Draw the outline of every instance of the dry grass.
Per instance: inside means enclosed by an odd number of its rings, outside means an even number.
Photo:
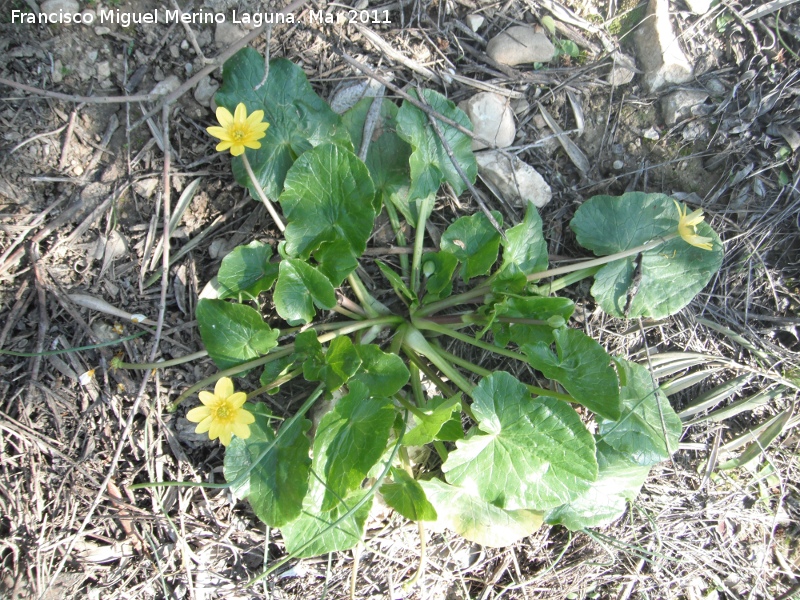
[[[482,549],[449,533],[426,532],[428,562],[422,587],[406,592],[402,586],[416,571],[420,554],[417,528],[388,513],[374,514],[356,565],[352,552],[289,564],[291,569],[249,589],[244,585],[284,551],[279,532],[265,530],[248,508],[223,491],[198,488],[156,488],[132,493],[127,486],[140,481],[222,481],[220,450],[193,435],[188,421],[164,409],[184,388],[215,370],[203,359],[157,372],[111,371],[108,363],[118,349],[132,362],[178,358],[201,348],[193,317],[197,296],[228,250],[253,238],[275,241],[268,220],[232,182],[228,162],[215,153],[203,129],[211,115],[188,95],[180,96],[169,115],[171,206],[195,177],[204,180],[172,238],[173,258],[188,247],[162,280],[155,248],[163,232],[163,124],[158,117],[129,131],[142,112],[135,104],[85,104],[43,98],[2,86],[0,122],[0,348],[37,357],[0,356],[0,596],[11,598],[348,598],[353,574],[358,598],[783,598],[800,587],[798,432],[787,431],[748,468],[707,474],[705,464],[718,446],[784,410],[796,410],[796,386],[778,400],[719,423],[709,421],[687,428],[679,454],[654,470],[636,502],[620,521],[601,530],[574,534],[548,527],[508,549]],[[338,28],[322,36],[304,24],[274,30],[270,52],[302,64],[323,96],[342,79],[359,76],[331,50],[332,40],[363,62],[388,68],[401,86],[417,77],[438,88],[419,66],[439,75],[452,67],[463,79],[446,88],[456,102],[476,92],[475,81],[522,93],[534,107],[518,105],[520,156],[541,171],[554,190],[554,200],[543,212],[545,232],[557,259],[577,252],[568,224],[577,205],[588,195],[636,190],[695,193],[726,245],[724,268],[687,310],[664,322],[636,324],[607,318],[589,301],[585,285],[574,292],[580,303],[577,322],[615,354],[645,360],[644,352],[691,351],[733,360],[738,364],[671,398],[677,408],[744,371],[753,376],[739,396],[751,394],[783,377],[797,381],[800,348],[799,177],[794,141],[800,108],[797,101],[798,4],[748,21],[744,16],[761,2],[723,3],[704,18],[677,11],[685,47],[700,66],[697,85],[721,90],[690,123],[662,129],[659,142],[642,142],[641,131],[658,117],[658,99],[633,86],[613,90],[602,81],[609,61],[589,49],[586,60],[537,72],[502,68],[485,60],[482,39],[512,23],[548,13],[536,2],[512,1],[481,6],[491,29],[472,36],[454,24],[479,5],[463,1],[403,3],[402,20],[376,32],[406,59],[400,65],[357,32],[342,40]],[[116,94],[152,58],[137,91],[152,88],[155,69],[184,76],[181,28],[134,31],[134,53],[128,56],[125,34],[76,37],[74,30],[26,28],[0,23],[0,76],[44,89],[81,94],[98,93],[78,71],[79,58],[94,50],[126,74],[108,90]],[[567,129],[576,124],[566,90],[579,94],[587,122],[584,137],[573,137],[590,158],[591,172],[583,177],[563,153],[553,148],[535,122],[535,98]],[[147,314],[155,323],[137,327],[112,314],[75,305],[70,293],[91,294],[128,313]],[[469,200],[442,197],[432,223],[442,230],[458,215],[476,210]],[[145,329],[147,335],[116,346],[46,356],[43,352],[93,345],[111,338],[118,322],[127,336]],[[580,18],[612,23],[611,4],[568,3]],[[287,385],[275,405],[292,407],[304,390]],[[51,54],[75,61],[61,64],[63,84],[53,84]],[[600,50],[598,35],[573,25],[569,28]],[[210,31],[196,32],[206,55],[214,55]],[[497,203],[507,222],[519,219],[516,209]],[[726,327],[741,340],[707,326],[698,317]],[[625,159],[622,172],[610,168],[610,155]],[[93,368],[96,378],[81,386],[79,376]],[[475,356],[489,368],[509,367]],[[720,31],[723,13],[733,19]]]

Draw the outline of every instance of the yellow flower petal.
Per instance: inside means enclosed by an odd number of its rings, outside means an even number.
[[[227,399],[228,405],[233,409],[240,409],[246,401],[247,397],[246,393],[242,392],[237,392],[230,395]]]
[[[199,394],[200,401],[206,406],[212,406],[217,403],[217,396],[209,392],[205,391],[201,391]]]
[[[261,143],[257,141],[244,141],[242,146],[253,149],[257,149],[261,148]]]
[[[195,429],[195,433],[200,434],[208,432],[210,428],[213,421],[213,417],[209,416],[209,417],[200,422]]]
[[[216,126],[206,127],[208,133],[214,137],[218,138],[224,141],[230,141],[230,134],[228,129],[222,127]]]
[[[224,446],[228,446],[230,444],[232,435],[230,431],[226,430],[221,430],[220,433],[219,437],[220,441]]]
[[[217,382],[215,386],[214,395],[221,399],[226,399],[234,393],[234,388],[233,383],[231,379],[227,377],[221,377]]]
[[[235,422],[244,425],[248,425],[254,422],[256,418],[251,413],[245,410],[240,410],[236,417]]]
[[[245,124],[247,117],[247,110],[245,104],[240,102],[237,106],[235,110],[233,119],[234,125],[238,125],[240,126]]]
[[[194,408],[187,412],[186,417],[190,422],[198,423],[209,417],[211,414],[211,409],[206,406],[199,406]]]
[[[236,144],[238,145],[232,145],[230,149],[231,154],[234,156],[238,156],[242,155],[245,151],[245,147],[240,144]]]
[[[683,207],[675,200],[673,200],[679,214],[679,220],[677,229],[680,236],[684,241],[693,246],[709,251],[713,249],[712,243],[713,238],[698,235],[696,231],[696,226],[704,220],[702,209],[698,209],[689,214],[687,208]]]
[[[223,427],[219,421],[213,419],[213,416],[208,429],[209,439],[213,440],[218,438]]]
[[[234,121],[234,117],[227,108],[220,106],[216,110],[216,116],[218,121],[223,128],[228,129],[232,125]]]
[[[239,423],[234,423],[231,427],[232,431],[234,435],[241,439],[248,439],[250,436],[250,429],[247,425]]]

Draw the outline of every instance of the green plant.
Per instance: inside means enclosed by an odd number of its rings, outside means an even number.
[[[484,545],[503,546],[529,534],[545,522],[577,529],[604,524],[618,517],[639,490],[652,465],[668,458],[677,447],[681,423],[645,367],[608,355],[596,341],[569,324],[574,302],[551,294],[593,276],[592,295],[607,313],[619,317],[665,317],[681,309],[703,288],[722,262],[719,236],[699,216],[661,194],[630,193],[621,197],[597,196],[582,204],[571,223],[579,244],[595,253],[596,259],[551,270],[539,213],[530,206],[521,222],[505,229],[499,212],[460,217],[443,232],[438,251],[424,251],[426,227],[438,191],[445,182],[458,196],[473,184],[477,171],[464,114],[436,91],[417,90],[399,107],[387,99],[364,99],[340,118],[314,93],[301,70],[287,60],[273,60],[264,86],[264,59],[248,48],[227,61],[216,101],[230,114],[239,104],[264,113],[270,129],[232,161],[235,178],[268,205],[277,198],[287,225],[276,252],[258,240],[236,248],[222,260],[217,277],[199,302],[196,315],[203,344],[221,372],[187,389],[171,407],[222,378],[260,371],[260,385],[242,408],[255,416],[246,436],[231,438],[224,456],[224,475],[238,498],[247,498],[260,520],[281,530],[290,557],[309,556],[350,548],[361,540],[374,493],[379,492],[391,507],[408,519],[450,529]],[[378,301],[357,274],[377,215],[385,209],[400,247],[407,247],[405,232],[413,230],[413,246],[393,265],[377,260],[373,263],[395,295]],[[299,410],[283,420],[256,398],[300,377],[315,386]],[[527,382],[505,371],[490,372],[459,353],[459,347],[478,349],[530,368]],[[280,331],[264,322],[259,298],[271,289],[276,313],[288,326]],[[310,408],[323,397],[334,400],[311,436]],[[414,465],[410,447],[431,447],[433,459]],[[376,128],[363,134],[374,101],[381,117]],[[466,290],[454,295],[455,280]]]

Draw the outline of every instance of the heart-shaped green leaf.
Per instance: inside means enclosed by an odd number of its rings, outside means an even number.
[[[421,485],[402,469],[392,468],[392,481],[381,486],[380,491],[387,505],[395,510],[404,517],[412,521],[432,521],[437,519],[437,512],[427,499]]]
[[[497,372],[481,380],[473,392],[472,411],[479,424],[463,440],[456,442],[457,448],[442,466],[449,483],[477,492],[484,501],[507,510],[523,509],[541,511],[569,502],[588,487],[597,477],[594,440],[574,410],[566,403],[547,397],[533,399],[523,384],[507,372]]]
[[[395,411],[389,399],[371,397],[369,390],[364,384],[356,381],[349,384],[350,392],[337,403],[333,410],[324,415],[318,428],[314,443],[314,461],[319,464],[315,471],[326,480],[327,489],[322,506],[323,511],[331,509],[347,494],[358,489],[369,471],[382,455],[387,443],[390,429],[394,421]]]
[[[535,344],[541,342],[548,345],[554,341],[553,328],[550,324],[530,324],[523,321],[527,319],[546,322],[552,318],[559,318],[566,322],[571,316],[574,311],[574,302],[568,298],[554,297],[521,297],[509,296],[494,305],[493,310],[495,320],[491,327],[497,345],[504,347],[511,341],[521,347],[526,344]]]
[[[421,481],[420,485],[438,514],[438,519],[433,523],[428,524],[428,528],[437,530],[450,529],[466,539],[475,543],[491,547],[507,547],[535,532],[541,526],[543,519],[542,513],[529,510],[505,510],[487,502],[467,489],[450,485],[437,479]]]
[[[281,527],[299,516],[308,487],[308,479],[311,460],[309,456],[310,443],[306,434],[312,422],[302,419],[296,421],[287,428],[281,429],[277,441],[263,410],[254,410],[256,422],[250,425],[251,436],[245,440],[234,437],[225,452],[224,473],[227,481],[232,481],[252,467],[245,487],[241,486],[233,490],[237,497],[247,497],[257,516],[264,522],[273,527]],[[262,456],[273,440],[275,445]]]
[[[622,384],[620,395],[622,406],[621,417],[617,420],[598,418],[598,433],[599,439],[627,457],[633,462],[642,466],[650,466],[668,458],[677,449],[682,429],[681,421],[672,408],[663,392],[655,386],[651,375],[645,367],[637,364],[619,359],[615,359]]]
[[[271,60],[268,79],[258,88],[264,77],[264,60],[261,54],[252,48],[243,48],[223,65],[223,84],[215,96],[216,104],[226,107],[232,114],[239,102],[245,103],[248,113],[263,109],[266,121],[270,124],[265,137],[260,140],[261,148],[257,150],[247,149],[247,155],[255,174],[268,197],[274,199],[280,195],[287,172],[297,158],[311,148],[323,143],[332,142],[352,150],[349,137],[339,118],[311,87],[302,69],[285,59]],[[250,181],[241,158],[233,157],[234,176],[240,184],[249,188],[253,197],[258,197]]]
[[[372,230],[375,214],[372,204],[375,191],[366,166],[349,150],[330,144],[324,144],[307,152],[297,160],[286,176],[284,191],[279,199],[287,220],[287,225],[285,233],[287,255],[307,258],[324,243],[347,242],[351,256],[358,257],[363,253]]]
[[[224,257],[220,266],[217,279],[220,286],[223,290],[220,294],[220,298],[236,297],[240,294],[257,297],[259,293],[269,290],[276,279],[278,274],[278,264],[273,264],[268,261],[272,255],[272,250],[270,246],[258,241],[254,241],[247,245],[238,246]]]
[[[239,304],[233,304],[222,300],[200,299],[197,306],[196,315],[201,337],[208,354],[220,369],[227,369],[264,355],[277,345],[279,331],[271,329],[263,320],[260,314],[251,307]]]
[[[298,259],[284,259],[280,264],[278,277],[274,295],[275,306],[277,313],[291,325],[298,325],[307,323],[313,320],[315,313],[314,305],[324,309],[331,309],[336,303],[335,291],[330,281],[316,269],[302,260]]]
[[[641,317],[661,318],[674,314],[687,305],[708,282],[721,265],[724,252],[718,236],[708,224],[701,222],[696,227],[698,235],[711,239],[712,249],[707,250],[690,245],[679,236],[637,256],[628,257],[607,264],[596,273],[592,294],[607,313],[619,317]],[[653,240],[676,232],[680,216],[674,200],[662,194],[648,194],[641,192],[631,192],[619,197],[595,196],[580,206],[570,224],[581,245],[603,256],[630,249]]]
[[[540,343],[523,345],[521,349],[532,366],[549,378],[560,382],[574,399],[596,413],[612,420],[619,418],[621,409],[619,383],[616,373],[611,365],[611,358],[596,341],[577,329],[562,328],[553,330],[557,351],[555,355],[549,348],[549,344]]]
[[[441,238],[441,250],[451,254],[463,263],[461,274],[463,280],[467,282],[473,277],[487,274],[497,260],[501,237],[483,213],[477,213],[471,216],[460,217],[446,229]],[[498,222],[502,225],[502,215],[494,210],[493,215]]]
[[[638,494],[650,470],[650,466],[640,466],[633,463],[624,456],[603,442],[599,442],[597,446],[598,478],[591,486],[572,501],[549,512],[545,519],[548,524],[561,524],[573,531],[593,527],[599,527],[613,522],[623,514],[629,500],[633,500]]]
[[[355,348],[360,359],[360,368],[353,378],[367,386],[373,396],[390,398],[400,390],[408,382],[410,375],[409,371],[402,359],[397,354],[384,352],[377,346],[373,344],[357,344]]]
[[[418,408],[420,414],[414,414],[413,419],[417,424],[404,435],[402,443],[407,446],[422,446],[442,437],[438,437],[443,426],[454,417],[460,420],[461,408],[461,395],[459,394],[448,399],[439,396],[432,398],[423,405]],[[463,438],[463,429],[462,434],[457,439]]]
[[[401,138],[408,142],[413,150],[409,162],[412,182],[409,196],[412,200],[425,198],[437,192],[443,181],[448,182],[458,196],[466,189],[466,185],[451,161],[444,147],[429,122],[427,114],[406,100],[397,114],[397,131]],[[471,148],[471,137],[440,121],[437,124],[453,154],[470,183],[474,183],[477,176],[477,163]],[[422,98],[433,110],[472,131],[472,125],[465,113],[440,94],[432,90],[422,90]],[[409,94],[416,99],[420,98],[413,89]]]

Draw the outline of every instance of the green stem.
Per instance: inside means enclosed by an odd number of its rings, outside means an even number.
[[[207,351],[203,350],[191,354],[164,361],[149,363],[128,363],[120,361],[112,360],[112,368],[132,370],[136,370],[159,369],[178,365],[198,359],[203,358],[208,355]]]
[[[355,294],[368,316],[372,318],[376,318],[385,315],[392,313],[388,308],[378,301],[369,293],[364,284],[355,271],[348,275],[348,281]]]
[[[532,282],[545,278],[570,273],[604,265],[617,260],[631,256],[653,249],[678,236],[677,232],[675,232],[630,249],[610,255],[601,257],[527,275],[527,281]],[[485,284],[466,292],[429,304],[416,312],[416,316],[422,317],[430,315],[443,309],[461,304],[485,295],[491,292],[491,286]]]
[[[272,217],[276,225],[283,234],[286,228],[272,203],[265,194],[257,178],[254,173],[247,157],[247,153],[246,152],[241,155],[242,160],[251,182],[257,194],[269,213]]]
[[[91,350],[103,347],[118,345],[124,342],[138,338],[149,332],[143,331],[126,337],[90,345],[72,348],[68,348],[57,350],[45,351],[37,353],[26,353],[0,349],[0,355],[6,355],[18,357],[29,358],[58,355],[63,354],[87,350]]]
[[[410,282],[412,291],[419,297],[420,285],[420,276],[421,260],[424,248],[425,228],[427,220],[431,213],[433,208],[435,195],[430,195],[419,204],[419,212],[415,235],[415,239],[411,270],[411,278]]]
[[[390,200],[386,200],[384,204],[391,226],[395,234],[398,246],[402,247],[406,247],[407,243],[396,209]],[[401,254],[399,258],[403,277],[407,278],[409,274],[409,265],[408,256],[405,254]]]
[[[406,347],[430,360],[433,364],[461,390],[470,397],[474,386],[465,378],[446,360],[432,347],[419,330],[413,327],[408,327],[405,332],[404,339],[404,344]]]
[[[443,357],[463,368],[467,369],[478,375],[485,377],[491,375],[493,372],[478,366],[471,362],[461,358],[454,354],[450,353],[443,349],[438,348]],[[524,384],[531,393],[541,396],[546,396],[561,400],[568,402],[577,402],[571,396],[529,384]]]
[[[585,269],[579,270],[554,280],[549,283],[533,287],[530,291],[535,294],[543,296],[548,296],[557,292],[584,279],[597,273],[603,266],[596,266]]]
[[[268,385],[260,387],[254,391],[247,394],[248,400],[279,386],[285,384],[304,372],[301,366],[276,379]]]
[[[402,349],[408,358],[410,363],[416,367],[437,387],[444,397],[448,398],[453,396],[457,393],[452,388],[442,381],[440,377],[424,363],[419,355],[407,348]]]
[[[200,390],[215,383],[221,378],[234,375],[265,364],[288,355],[294,351],[294,344],[290,343],[266,355],[224,370],[202,380],[192,386],[184,392],[172,403],[167,408],[168,412],[174,412],[183,400]],[[403,323],[402,317],[391,315],[365,320],[353,323],[346,323],[340,327],[336,324],[332,324],[328,327],[336,325],[336,330],[319,336],[320,343],[325,343],[339,336],[348,334],[374,326],[385,326]]]

